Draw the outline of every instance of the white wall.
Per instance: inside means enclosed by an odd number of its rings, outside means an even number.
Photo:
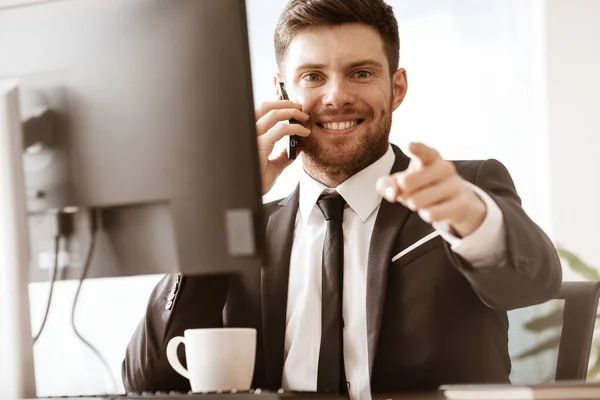
[[[56,282],[51,309],[44,332],[34,347],[35,376],[38,396],[52,396],[109,393],[116,393],[105,369],[95,355],[77,339],[70,325],[71,308],[77,285],[76,281]],[[151,275],[131,278],[96,279],[84,282],[79,298],[75,316],[76,325],[79,331],[105,358],[109,364],[113,380],[116,384],[116,392],[124,392],[120,369],[126,346],[135,328],[143,315],[150,292],[161,276]],[[30,284],[32,331],[38,331],[47,301],[48,285],[44,283]]]
[[[600,269],[600,155],[600,0],[547,0],[547,22],[546,27],[547,45],[548,123],[549,130],[552,215],[555,240],[578,254],[595,267]]]

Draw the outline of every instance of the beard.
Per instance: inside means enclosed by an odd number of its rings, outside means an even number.
[[[383,111],[379,117],[375,120],[373,110],[369,109],[361,112],[354,108],[346,108],[334,111],[312,112],[307,126],[313,126],[317,116],[360,115],[361,123],[357,127],[365,130],[360,137],[351,140],[343,135],[339,137],[331,137],[326,141],[312,136],[302,137],[302,157],[304,165],[309,169],[332,176],[348,178],[371,164],[384,155],[388,148],[392,120],[391,115],[392,106],[390,101],[389,107]]]

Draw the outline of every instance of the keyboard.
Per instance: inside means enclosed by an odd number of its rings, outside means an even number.
[[[150,392],[119,394],[114,395],[106,394],[98,395],[64,396],[38,397],[38,400],[57,400],[61,399],[68,400],[120,400],[129,399],[133,400],[137,399],[142,400],[154,399],[165,400],[191,400],[195,399],[212,400],[291,400],[299,399],[312,400],[335,400],[348,399],[347,396],[308,392],[287,392],[282,390],[275,392],[258,389],[249,391],[237,392],[201,393],[192,393],[191,391],[186,393],[180,392]]]

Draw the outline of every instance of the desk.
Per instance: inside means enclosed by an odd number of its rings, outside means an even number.
[[[127,399],[138,400],[150,399],[175,400],[193,400],[197,399],[218,400],[298,400],[343,400],[348,398],[337,396],[333,396],[313,394],[296,395],[292,394],[277,395],[276,393],[266,393],[262,395],[244,394],[231,395],[233,394],[209,395],[194,394],[188,395],[172,395],[174,396],[160,395],[148,396],[142,395],[136,396],[114,395],[71,396],[41,397],[34,399],[23,399],[26,400],[123,400]],[[440,391],[432,393],[424,393],[384,394],[372,395],[372,400],[443,400],[444,398]]]
[[[180,400],[200,399],[215,400],[244,400],[248,399],[255,400],[273,400],[277,399],[286,400],[340,400],[345,398],[339,396],[313,395],[303,395],[285,394],[280,396],[275,393],[267,393],[262,395],[248,394],[240,394],[234,395],[230,394],[214,395],[202,395],[198,394],[192,395],[168,396],[163,395],[149,396],[139,396],[127,397],[123,395],[81,396],[72,396],[30,399],[25,400],[90,400],[119,400],[130,399],[141,400],[145,399]],[[445,400],[441,392],[431,392],[429,393],[413,393],[391,394],[372,394],[372,400]],[[560,400],[573,400],[572,396],[566,397]]]
[[[259,395],[246,393],[242,394],[180,394],[170,395],[158,393],[154,395],[93,395],[71,396],[41,397],[34,399],[22,399],[25,400],[123,400],[127,399],[138,400],[148,400],[152,399],[165,400],[198,400],[202,399],[211,400],[347,400],[348,398],[340,396],[317,394],[295,394],[291,393],[279,394],[271,392],[267,392]],[[372,400],[443,400],[444,398],[440,391],[432,393],[418,393],[412,394],[408,393],[398,394],[377,394],[372,396]]]

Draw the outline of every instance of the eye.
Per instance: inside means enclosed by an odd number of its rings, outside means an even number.
[[[320,78],[321,77],[317,74],[313,73],[310,73],[305,75],[301,78],[304,80],[314,82],[314,81],[318,81]]]
[[[372,74],[371,72],[364,70],[363,70],[356,72],[354,75],[356,78],[363,79],[370,77]]]

